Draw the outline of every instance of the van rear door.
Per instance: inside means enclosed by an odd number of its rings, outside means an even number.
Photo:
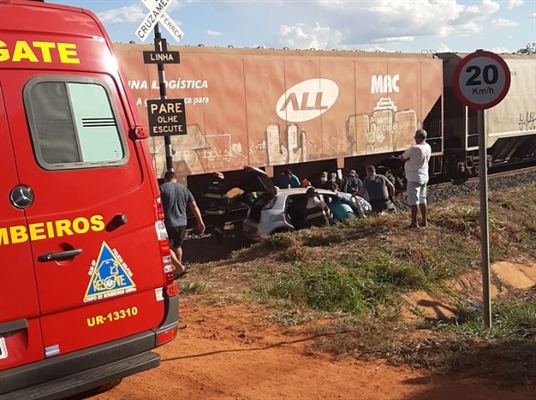
[[[10,135],[10,131],[5,111],[1,83],[0,86],[0,240],[0,370],[2,370],[41,359],[43,355],[41,335],[39,321],[39,310],[36,284],[33,267],[30,245],[27,239],[27,226],[23,208],[27,204],[32,201],[32,193],[28,192],[26,186],[18,178]]]
[[[6,107],[16,129],[13,135],[13,143],[20,180],[34,192],[34,202],[25,208],[40,306],[42,334],[46,357],[77,350],[153,328],[161,323],[165,311],[161,291],[164,281],[160,251],[155,230],[154,194],[149,178],[149,166],[144,162],[143,150],[138,142],[127,137],[132,124],[127,120],[115,81],[110,74],[72,72],[65,76],[59,72],[21,70],[3,70],[4,92],[23,94],[12,97]]]

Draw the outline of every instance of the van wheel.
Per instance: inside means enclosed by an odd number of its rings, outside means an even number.
[[[66,400],[81,400],[90,398],[99,394],[110,390],[115,387],[121,383],[122,379],[118,379],[120,380],[113,381],[105,384],[93,389],[88,390],[76,396],[71,397]]]

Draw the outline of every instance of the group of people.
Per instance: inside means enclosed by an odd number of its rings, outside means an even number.
[[[367,165],[366,170],[366,175],[362,181],[355,170],[350,170],[348,174],[344,179],[340,179],[335,173],[322,172],[317,187],[333,191],[337,194],[339,201],[328,204],[318,195],[317,189],[306,180],[300,182],[299,178],[287,169],[280,177],[280,184],[290,187],[309,186],[307,193],[306,218],[309,225],[325,226],[334,221],[340,221],[358,216],[369,206],[372,213],[392,212],[397,211],[393,199],[396,191],[394,183],[384,175],[377,173],[375,165]],[[431,155],[431,146],[426,142],[427,132],[423,129],[418,129],[414,136],[415,144],[402,154],[400,159],[403,163],[407,182],[407,202],[411,209],[411,219],[410,228],[427,227],[427,210],[426,191],[429,178],[428,166]],[[420,222],[418,220],[419,212],[421,217]]]
[[[377,173],[374,165],[367,165],[366,175],[362,181],[355,170],[349,171],[347,178],[339,181],[336,174],[329,176],[327,171],[321,174],[319,186],[336,192],[338,200],[328,205],[319,195],[318,190],[307,180],[302,181],[289,170],[284,171],[279,178],[279,188],[308,187],[306,194],[305,217],[307,226],[324,226],[330,224],[330,216],[339,221],[360,216],[369,204],[371,212],[396,211],[393,201],[395,187],[392,182],[383,175]],[[178,182],[175,172],[167,171],[164,177],[164,182],[160,187],[161,199],[169,241],[172,261],[175,269],[175,277],[182,277],[186,272],[182,259],[182,246],[185,236],[187,224],[187,209],[190,209],[197,221],[197,231],[201,234],[205,232],[206,226],[199,208],[190,190]],[[426,190],[429,177],[428,166],[431,155],[431,146],[426,142],[427,134],[425,130],[419,129],[414,133],[415,144],[402,154],[401,159],[404,165],[407,182],[407,201],[411,209],[411,219],[410,228],[427,227],[427,213]],[[223,183],[224,177],[222,173],[217,172],[203,195],[205,206],[205,216],[213,227],[212,233],[221,240],[226,217],[229,211],[229,201],[226,188]],[[419,211],[421,216],[420,223],[418,219]]]

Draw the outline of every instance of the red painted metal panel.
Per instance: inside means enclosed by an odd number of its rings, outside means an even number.
[[[247,125],[248,157],[251,165],[260,166],[286,163],[285,150],[281,146],[282,140],[280,128],[281,122],[277,116],[275,107],[277,99],[285,92],[284,62],[282,57],[249,57],[244,59],[244,74],[247,109]]]
[[[170,81],[180,79],[202,83],[203,87],[195,89],[168,89],[168,98],[193,98],[186,106],[188,136],[172,137],[176,169],[188,175],[206,173],[218,170],[236,170],[247,164],[258,166],[273,166],[370,154],[387,154],[405,149],[413,143],[413,135],[442,93],[442,64],[440,60],[421,55],[371,53],[325,52],[179,47],[181,54],[181,65],[165,64],[166,78]],[[131,86],[135,98],[146,97],[149,89],[137,89],[144,74],[157,81],[156,66],[143,66],[141,50],[151,50],[151,46],[129,45],[116,45],[120,61],[130,79],[137,80]],[[164,172],[165,156],[161,139],[154,139],[155,164],[158,175]],[[143,107],[140,111],[145,116]]]

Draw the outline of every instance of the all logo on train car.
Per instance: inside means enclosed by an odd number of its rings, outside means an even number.
[[[276,110],[278,117],[286,121],[298,123],[310,120],[318,117],[330,109],[335,103],[339,94],[339,89],[337,84],[331,80],[323,78],[316,78],[303,81],[291,87],[279,98],[276,104]]]

